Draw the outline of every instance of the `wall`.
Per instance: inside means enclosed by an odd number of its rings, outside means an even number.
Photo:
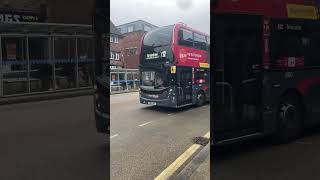
[[[140,45],[142,38],[145,33],[144,31],[137,31],[139,32],[134,32],[125,34],[126,36],[122,39],[120,43],[122,51],[124,58],[124,64],[125,68],[134,69],[138,69],[139,67],[139,59],[140,49]],[[136,55],[128,56],[125,49],[127,48],[131,48],[133,47],[137,47],[137,53]]]
[[[40,10],[40,4],[46,4],[46,1],[48,0],[1,0],[0,7],[0,8],[7,9],[16,9],[33,10]]]
[[[55,23],[61,23],[80,24],[92,24],[92,19],[94,7],[94,0],[47,0],[48,12],[48,22]]]
[[[95,0],[1,0],[0,9],[31,11],[41,12],[41,5],[43,5],[43,10],[46,11],[48,23],[58,23],[81,24],[92,24],[92,19],[94,4]]]
[[[119,52],[121,53],[120,56],[120,60],[110,60],[110,64],[112,66],[119,66],[123,67],[124,65],[123,59],[122,46],[121,41],[122,43],[122,38],[120,39],[119,37],[119,42],[117,43],[110,43],[110,50],[115,52]],[[107,58],[111,59],[110,58],[109,51],[109,49],[106,49]],[[110,41],[109,39],[108,37],[108,41]],[[108,47],[108,45],[105,46]]]

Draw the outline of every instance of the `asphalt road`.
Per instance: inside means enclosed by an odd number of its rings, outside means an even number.
[[[294,142],[288,144],[276,145],[269,139],[263,139],[216,149],[218,151],[213,155],[212,174],[213,179],[220,180],[271,180],[282,180],[286,179],[293,180],[300,180],[304,179],[313,180],[319,180],[320,178],[319,164],[320,160],[320,127],[312,130],[308,130],[304,136]]]
[[[0,153],[0,180],[58,180],[106,180],[108,176],[109,164],[109,153],[107,136],[96,133],[93,110],[93,101],[92,96],[81,97],[48,101],[0,106],[0,140],[1,144]]]
[[[192,138],[205,135],[210,130],[209,109],[209,105],[197,108],[192,107],[176,110],[166,108],[162,108],[140,104],[138,93],[127,93],[129,94],[111,95],[111,136],[111,180],[123,179],[142,180],[148,180],[152,179],[158,175],[177,158],[193,144]]]

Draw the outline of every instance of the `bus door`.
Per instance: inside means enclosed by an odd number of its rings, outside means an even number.
[[[262,49],[261,45],[262,35],[262,23],[260,17],[243,15],[243,17],[229,15],[214,17],[214,39],[213,52],[214,56],[213,61],[214,62],[212,75],[214,88],[212,89],[213,93],[213,130],[214,128],[213,136],[215,141],[223,141],[258,134],[261,130],[263,124],[261,117],[261,91],[262,83],[261,79]]]
[[[178,97],[177,101],[177,105],[180,106],[192,103],[192,68],[190,67],[177,67],[177,93]]]

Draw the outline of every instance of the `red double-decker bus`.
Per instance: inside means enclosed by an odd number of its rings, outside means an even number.
[[[214,144],[218,145],[269,135],[273,135],[278,140],[287,142],[298,137],[305,127],[312,126],[319,123],[320,107],[320,26],[316,2],[300,0],[266,1],[254,0],[238,0],[234,1],[222,0],[215,2],[212,6],[213,41],[212,50],[213,56],[212,61],[213,65],[213,98],[212,103],[213,111],[211,111]]]
[[[177,108],[195,104],[200,106],[210,99],[209,68],[209,36],[191,28],[182,23],[178,23],[178,24],[162,27],[149,32],[145,35],[141,43],[140,64],[140,75],[141,79],[140,83],[140,102],[144,104],[154,105]]]

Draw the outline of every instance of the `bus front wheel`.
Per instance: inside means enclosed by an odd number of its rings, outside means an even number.
[[[276,133],[276,137],[278,142],[282,143],[286,143],[292,141],[296,139],[300,136],[302,129],[302,106],[298,99],[298,97],[294,95],[289,95],[284,97],[280,103],[280,105],[278,111],[278,129]]]
[[[199,91],[197,95],[196,102],[196,104],[198,107],[202,106],[205,102],[205,96],[203,92],[201,91]]]

